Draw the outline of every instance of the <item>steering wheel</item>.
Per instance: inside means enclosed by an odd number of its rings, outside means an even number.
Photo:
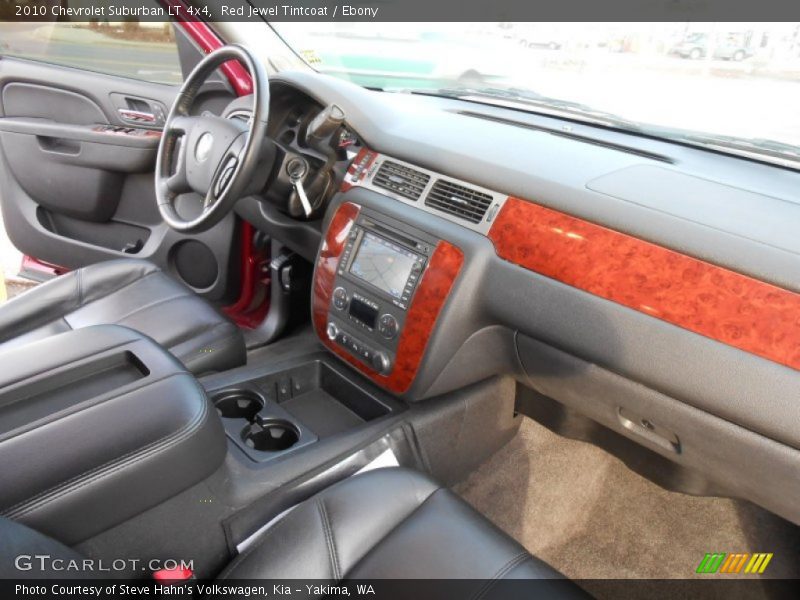
[[[207,55],[193,70],[184,83],[166,119],[159,145],[156,164],[155,187],[158,208],[163,219],[172,229],[189,233],[205,231],[220,221],[233,207],[237,200],[246,193],[253,192],[251,182],[259,179],[256,175],[266,137],[269,108],[269,91],[268,76],[264,65],[245,46],[233,44],[224,46]],[[248,123],[207,114],[192,117],[190,110],[203,83],[221,64],[234,59],[240,61],[250,72],[253,83],[253,103],[252,116]],[[199,215],[188,219],[179,215],[175,205],[177,196],[193,191],[203,197],[202,209]]]

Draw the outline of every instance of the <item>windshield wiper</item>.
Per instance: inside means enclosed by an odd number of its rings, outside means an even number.
[[[433,91],[413,90],[407,90],[415,94],[441,96],[467,100],[476,100],[494,104],[505,107],[512,107],[516,106],[523,109],[534,107],[540,112],[545,113],[549,116],[569,117],[605,126],[641,132],[642,130],[639,124],[612,113],[595,109],[587,105],[580,103],[547,96],[528,90],[516,88],[460,88],[441,88]]]

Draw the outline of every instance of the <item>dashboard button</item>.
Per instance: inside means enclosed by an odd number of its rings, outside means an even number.
[[[334,307],[339,310],[343,310],[347,305],[348,299],[346,289],[340,286],[335,289],[332,296],[333,300]]]
[[[392,339],[397,335],[399,327],[397,320],[393,315],[386,313],[381,316],[378,323],[378,330],[385,339]]]
[[[389,357],[385,352],[381,351],[376,351],[372,357],[372,365],[377,372],[381,374],[388,374],[391,369],[391,361]]]
[[[339,333],[337,326],[333,322],[329,322],[326,331],[328,338],[332,341],[336,340]]]

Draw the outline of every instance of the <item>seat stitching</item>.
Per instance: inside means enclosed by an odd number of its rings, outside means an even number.
[[[212,332],[218,328],[232,325],[229,322],[223,320],[210,324],[201,330],[195,329],[191,330],[185,335],[176,337],[174,340],[167,342],[161,342],[161,345],[171,350],[172,348],[205,334]],[[232,336],[238,334],[238,330],[232,334]]]
[[[85,478],[77,484],[66,487],[60,486],[33,497],[35,501],[28,505],[25,500],[14,507],[15,511],[7,510],[1,514],[7,518],[16,519],[23,517],[43,507],[83,488],[101,479],[146,459],[159,452],[168,450],[193,434],[205,420],[204,416],[199,420],[195,420],[172,436],[165,437],[132,456],[131,460],[127,460],[131,455],[126,455],[123,462],[114,463],[113,461],[102,466],[100,470],[88,471],[80,476]]]
[[[219,577],[221,579],[226,577],[232,572],[260,547],[270,538],[270,535],[275,535],[275,529],[269,529],[271,530],[262,534],[258,540],[244,552],[238,555],[234,561],[226,567]],[[389,535],[406,520],[410,517],[437,492],[444,488],[437,488],[421,501],[419,505],[415,508],[392,528],[369,549],[365,553],[358,562],[361,562],[368,552]],[[305,503],[309,503],[314,499],[316,504],[321,500],[321,495],[328,493],[335,488],[345,483],[347,478],[336,483],[319,493],[320,497],[316,498],[309,498],[296,506],[300,506]],[[339,580],[343,579],[345,575],[341,574],[341,568],[339,565]],[[280,520],[276,527],[286,522],[286,520]]]
[[[152,275],[164,273],[158,266],[152,265],[156,269],[142,275],[118,288],[109,290],[105,295],[88,301],[84,287],[84,270],[91,267],[82,268],[65,275],[62,277],[74,276],[76,289],[73,294],[77,297],[77,305],[73,305],[66,308],[62,307],[63,314],[55,316],[55,320],[62,319],[71,327],[67,317],[70,313],[100,299],[122,291]],[[53,321],[49,315],[43,318],[32,317],[26,320],[25,326],[9,327],[0,340],[4,342],[34,330]],[[29,293],[36,294],[39,288],[33,288]]]
[[[208,402],[202,402],[200,411],[194,416],[192,420],[178,430],[153,442],[142,448],[136,449],[122,456],[79,474],[70,479],[20,502],[2,511],[2,515],[11,518],[19,518],[47,504],[84,487],[103,477],[111,474],[147,458],[153,454],[176,445],[191,435],[206,421],[206,417],[211,414],[208,408]],[[199,383],[195,386],[202,391]],[[77,481],[79,485],[71,485]]]
[[[153,275],[159,274],[163,274],[160,268],[156,268],[156,270],[147,273],[125,284],[118,288],[110,290],[109,292],[101,297],[106,297],[112,294],[117,293],[126,289],[131,286],[136,284]],[[82,269],[80,269],[76,272],[82,272]],[[92,300],[91,302],[98,301],[96,300]]]
[[[158,440],[141,449],[136,450],[97,468],[85,472],[71,479],[65,484],[58,485],[21,502],[2,513],[7,518],[18,518],[26,515],[46,505],[114,473],[143,460],[163,450],[165,451],[181,442],[192,434],[205,422],[208,411],[203,410],[189,423],[176,432]]]
[[[530,556],[528,552],[523,550],[508,561],[479,589],[473,597],[473,600],[479,600],[484,597],[493,586],[509,572],[514,568],[529,558]]]
[[[347,571],[349,572],[356,568],[373,550],[385,540],[389,538],[398,528],[410,519],[435,495],[445,488],[437,488],[409,513],[400,520],[392,527],[368,549],[364,552],[359,560]]]
[[[323,498],[319,497],[317,501],[318,510],[319,510],[323,526],[329,557],[331,564],[334,580],[338,582],[341,578],[341,574],[335,546],[335,542]]]
[[[141,311],[178,299],[192,296],[194,294],[190,293],[184,293],[169,297],[160,299],[158,300],[137,308],[127,313],[115,320],[113,324],[118,324],[122,321]]]
[[[223,570],[217,577],[217,579],[224,579],[240,565],[252,554],[261,548],[271,535],[275,535],[275,531],[287,522],[287,519],[282,518],[272,527],[267,531],[261,534],[255,543],[249,546],[245,551],[238,554]]]

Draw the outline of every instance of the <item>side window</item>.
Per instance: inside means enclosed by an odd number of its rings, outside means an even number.
[[[173,25],[169,22],[140,22],[135,20],[119,21],[96,20],[87,22],[0,22],[0,55],[34,60],[125,77],[166,84],[178,84],[182,82],[182,75]]]

